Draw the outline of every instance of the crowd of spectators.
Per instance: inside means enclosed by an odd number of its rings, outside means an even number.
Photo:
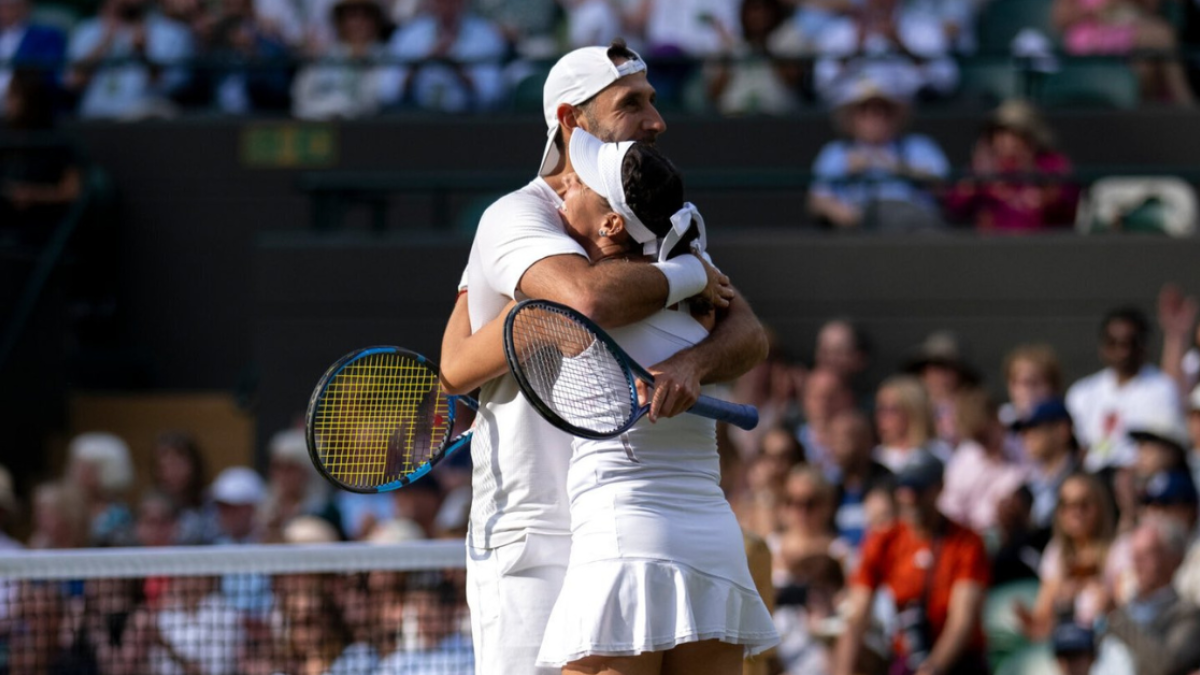
[[[786,114],[806,103],[838,104],[862,75],[889,82],[903,97],[930,100],[953,98],[963,79],[958,59],[979,53],[980,18],[990,2],[1014,4],[1012,0],[402,0],[61,0],[51,5],[64,11],[31,13],[31,0],[0,1],[0,94],[5,94],[15,69],[34,67],[62,93],[59,106],[90,118],[125,119],[170,116],[182,109],[234,114],[289,111],[302,119],[354,118],[399,108],[454,112],[495,110],[510,101],[524,78],[539,76],[543,64],[568,49],[622,38],[656,64],[651,73],[662,100],[733,114]],[[1069,56],[1129,57],[1145,51],[1161,57],[1131,61],[1145,100],[1185,105],[1193,101],[1185,60],[1180,56],[1188,26],[1182,0],[1043,0],[1050,25],[1031,25],[999,49],[1046,60],[1057,44]]]
[[[750,542],[764,550],[762,571],[783,641],[766,662],[769,673],[980,673],[1025,645],[1046,644],[1064,673],[1189,673],[1200,669],[1200,448],[1200,303],[1167,285],[1157,303],[1162,363],[1149,362],[1158,339],[1149,318],[1133,307],[1114,308],[1098,319],[1099,370],[1068,385],[1054,349],[1044,344],[1016,345],[1001,364],[972,363],[954,334],[935,331],[890,372],[874,361],[873,341],[850,319],[834,319],[820,327],[812,360],[791,360],[779,350],[733,385],[729,397],[759,406],[764,423],[751,433],[719,426],[723,486]],[[43,672],[21,664],[68,664],[69,672],[355,673],[470,672],[469,631],[458,571],[422,574],[235,576],[181,579],[89,580],[80,585],[0,584],[0,642],[6,642],[8,673]],[[8,473],[0,472],[0,523],[23,537],[0,537],[4,549],[272,543],[396,542],[464,536],[470,496],[468,467],[451,465],[401,491],[371,496],[333,491],[311,467],[302,430],[289,429],[270,439],[264,473],[239,465],[208,476],[204,451],[185,433],[165,433],[154,446],[148,487],[130,503],[135,476],[128,446],[114,434],[93,431],[72,438],[62,478],[35,486],[27,509],[19,508]],[[985,603],[1009,617],[1004,636],[984,616]]]

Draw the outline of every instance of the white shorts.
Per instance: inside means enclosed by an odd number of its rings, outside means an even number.
[[[562,669],[555,667],[537,667],[535,663],[551,613],[563,584],[570,556],[571,537],[569,533],[531,533],[522,541],[490,549],[467,547],[467,600],[470,608],[476,675],[559,675]]]

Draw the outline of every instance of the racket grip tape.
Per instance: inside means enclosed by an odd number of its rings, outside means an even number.
[[[746,430],[752,430],[758,425],[759,419],[758,411],[754,406],[732,403],[707,396],[700,396],[689,412],[720,421],[724,421]]]

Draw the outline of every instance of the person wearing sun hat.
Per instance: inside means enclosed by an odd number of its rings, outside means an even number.
[[[972,154],[971,175],[959,181],[944,198],[948,211],[955,220],[972,221],[979,230],[1025,231],[1073,224],[1080,187],[1063,179],[1071,173],[1072,167],[1067,157],[1056,149],[1053,131],[1037,109],[1025,100],[1015,99],[1004,102],[995,110],[982,129]],[[1034,175],[1057,180],[1035,179]]]
[[[478,674],[558,674],[559,668],[537,668],[535,662],[549,614],[561,587],[570,553],[570,518],[566,483],[571,437],[547,424],[525,401],[504,364],[499,331],[489,330],[518,297],[545,298],[576,307],[607,328],[632,323],[700,293],[724,312],[710,337],[650,368],[660,387],[680,393],[671,408],[653,411],[667,418],[687,408],[698,394],[701,381],[733,379],[766,357],[766,336],[746,301],[735,294],[725,277],[692,253],[645,265],[593,265],[583,247],[565,231],[559,211],[570,186],[578,183],[567,150],[574,130],[592,131],[601,139],[653,141],[666,127],[654,105],[654,92],[641,57],[619,40],[606,47],[589,47],[569,52],[552,67],[544,87],[543,110],[547,129],[537,177],[526,186],[499,199],[481,217],[455,307],[443,336],[441,371],[443,389],[449,393],[463,393],[482,386],[472,449],[472,502],[468,531],[468,593]],[[470,346],[481,341],[500,362],[480,358]]]
[[[835,98],[834,120],[844,138],[831,141],[822,148],[813,164],[814,181],[809,192],[808,211],[819,221],[837,229],[850,229],[867,226],[883,229],[914,229],[936,225],[938,221],[938,205],[926,184],[946,176],[950,165],[935,141],[923,135],[904,133],[909,111],[909,97],[888,84],[867,75],[850,81]]]

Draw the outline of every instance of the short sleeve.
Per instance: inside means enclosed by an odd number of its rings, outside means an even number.
[[[475,245],[484,274],[494,290],[515,299],[516,291],[523,276],[529,268],[542,259],[558,255],[578,255],[586,258],[586,251],[564,231],[554,205],[527,194],[515,193],[504,198],[492,206],[483,214],[477,232]]]
[[[943,177],[949,173],[949,163],[939,146],[931,139],[921,134],[908,137],[905,160],[911,167],[925,173]]]
[[[466,291],[468,288],[468,269],[465,267],[460,278],[457,289],[459,293]]]
[[[851,584],[875,590],[883,583],[886,547],[892,536],[893,528],[871,533],[864,542],[858,568],[854,572],[851,579]]]
[[[990,582],[990,568],[982,539],[974,532],[964,529],[962,541],[956,556],[956,568],[952,584],[962,581],[976,582],[986,589]]]

